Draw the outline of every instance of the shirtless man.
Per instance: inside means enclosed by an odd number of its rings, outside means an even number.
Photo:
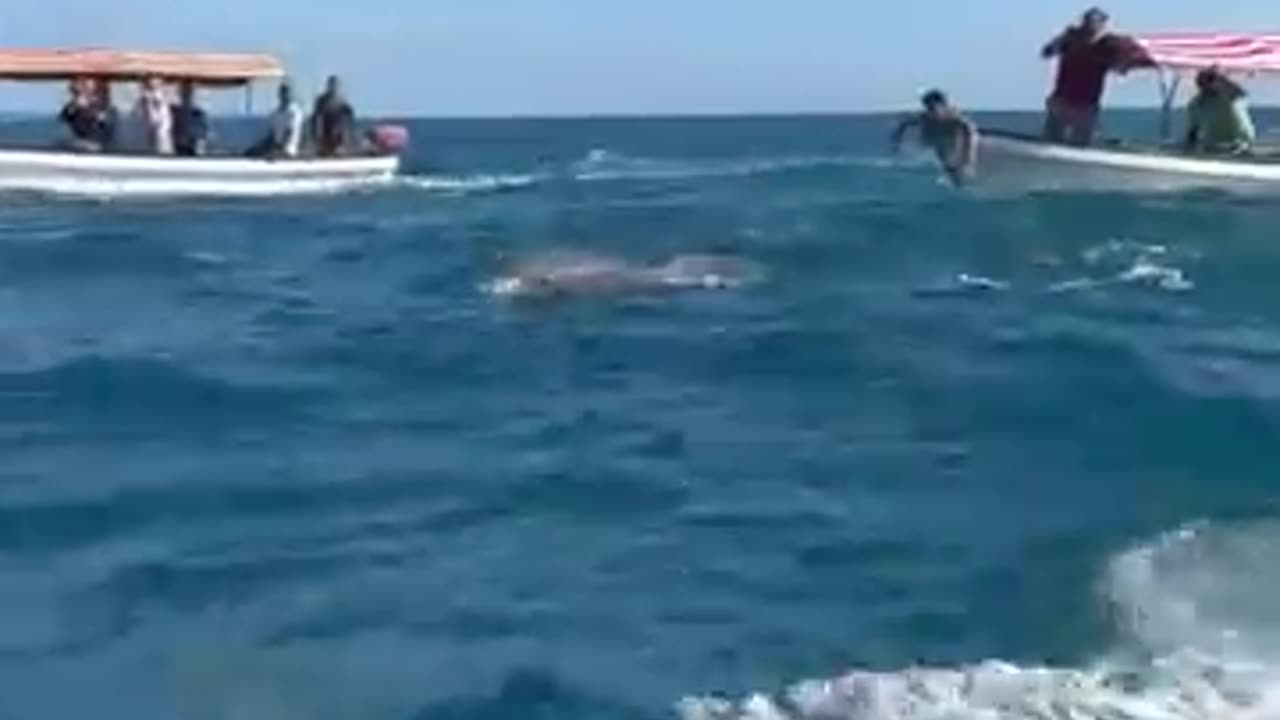
[[[971,178],[976,166],[979,134],[976,125],[950,104],[945,94],[938,90],[931,90],[922,97],[923,111],[903,120],[893,134],[892,140],[895,151],[899,150],[907,132],[918,127],[922,144],[934,151],[949,179],[956,185],[961,185]]]

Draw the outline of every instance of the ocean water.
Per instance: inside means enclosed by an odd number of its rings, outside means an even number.
[[[1280,249],[1276,198],[1258,194],[953,191],[921,155],[888,156],[886,117],[722,120],[418,121],[407,177],[388,190],[279,200],[71,200],[15,195],[0,200],[0,718],[483,720],[511,719],[1264,720],[1280,716]],[[567,272],[564,291],[530,297],[511,291],[531,268]]]

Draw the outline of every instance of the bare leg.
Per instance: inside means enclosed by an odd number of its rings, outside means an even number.
[[[1071,144],[1081,147],[1086,147],[1092,144],[1097,124],[1097,111],[1089,111],[1081,110],[1072,120],[1070,135]]]
[[[1045,140],[1055,143],[1060,143],[1064,142],[1066,134],[1064,125],[1059,117],[1051,110],[1046,116],[1043,134]]]

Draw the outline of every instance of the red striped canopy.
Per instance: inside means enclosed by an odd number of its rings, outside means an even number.
[[[135,80],[153,76],[172,80],[187,79],[206,84],[235,85],[258,79],[283,77],[282,65],[272,56],[251,54],[127,51],[98,49],[70,50],[0,49],[0,79],[13,80],[44,81],[66,79],[82,76],[100,77],[115,80]]]
[[[1209,33],[1166,33],[1134,36],[1133,40],[1142,48],[1150,62],[1161,67],[1184,70],[1197,70],[1216,66],[1225,72],[1280,72],[1280,33],[1257,34]]]

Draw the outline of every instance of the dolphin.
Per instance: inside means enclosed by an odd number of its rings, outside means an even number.
[[[679,254],[660,264],[637,265],[612,257],[579,254],[549,253],[516,264],[511,271],[501,276],[488,285],[488,291],[494,295],[519,298],[583,297],[646,293],[684,289],[733,289],[759,283],[764,279],[763,269],[754,262],[733,256],[712,254]]]

